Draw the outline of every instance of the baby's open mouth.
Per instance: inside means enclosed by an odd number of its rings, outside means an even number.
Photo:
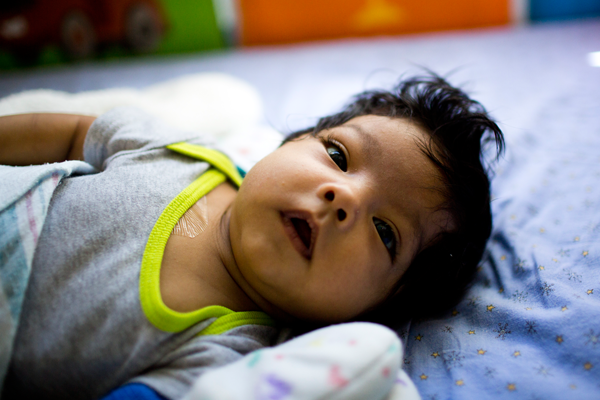
[[[307,221],[303,219],[297,218],[291,218],[291,221],[295,228],[298,235],[307,249],[310,249],[312,231]]]
[[[297,251],[304,257],[309,260],[311,259],[314,245],[313,244],[316,234],[316,228],[310,222],[310,215],[303,212],[288,212],[282,213],[282,217],[286,231]]]

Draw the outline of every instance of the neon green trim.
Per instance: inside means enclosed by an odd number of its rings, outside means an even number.
[[[233,312],[225,307],[213,306],[187,313],[176,312],[165,305],[160,294],[160,269],[165,247],[174,226],[184,213],[200,198],[226,179],[223,174],[215,170],[208,170],[180,193],[177,197],[170,202],[159,218],[150,234],[143,256],[140,275],[140,299],[143,310],[149,321],[159,329],[170,332],[178,332],[191,326],[201,320],[213,317],[219,317]]]
[[[206,161],[218,168],[224,168],[223,172],[211,168],[203,174],[182,191],[176,198],[172,200],[162,213],[151,232],[142,259],[139,285],[141,306],[148,320],[157,328],[169,332],[179,332],[203,320],[210,318],[218,319],[202,331],[200,335],[219,334],[243,324],[274,325],[274,321],[263,312],[235,312],[225,307],[219,306],[210,306],[190,312],[183,313],[172,310],[165,305],[160,294],[160,270],[167,242],[174,227],[184,213],[197,201],[229,177],[236,185],[240,186],[242,178],[233,164],[222,153],[198,146],[180,143],[167,147],[173,150]]]
[[[185,155],[205,161],[209,162],[214,167],[222,171],[235,184],[239,187],[242,181],[242,177],[235,166],[227,156],[220,152],[215,150],[206,148],[204,147],[183,142],[172,144],[167,146],[167,148]]]
[[[197,336],[214,335],[220,334],[237,327],[249,324],[271,326],[275,326],[275,321],[265,313],[258,311],[250,311],[246,312],[237,312],[225,315],[219,318],[206,328],[200,332]]]

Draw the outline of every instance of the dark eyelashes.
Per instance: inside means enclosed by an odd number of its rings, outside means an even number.
[[[329,156],[334,162],[343,172],[347,172],[347,156],[344,151],[342,144],[328,135],[320,138]]]

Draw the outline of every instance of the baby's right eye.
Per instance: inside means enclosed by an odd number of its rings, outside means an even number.
[[[326,150],[328,154],[331,158],[342,171],[347,172],[347,162],[346,157],[344,153],[337,144],[331,141],[325,143]]]

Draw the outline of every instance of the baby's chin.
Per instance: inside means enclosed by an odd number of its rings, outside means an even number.
[[[290,326],[298,325],[301,326],[308,324],[316,326],[320,326],[350,321],[355,319],[364,313],[365,309],[356,310],[345,307],[332,307],[330,303],[326,305],[320,304],[314,304],[308,305],[306,301],[297,305],[293,304],[283,305],[274,309],[270,315],[274,318]]]

